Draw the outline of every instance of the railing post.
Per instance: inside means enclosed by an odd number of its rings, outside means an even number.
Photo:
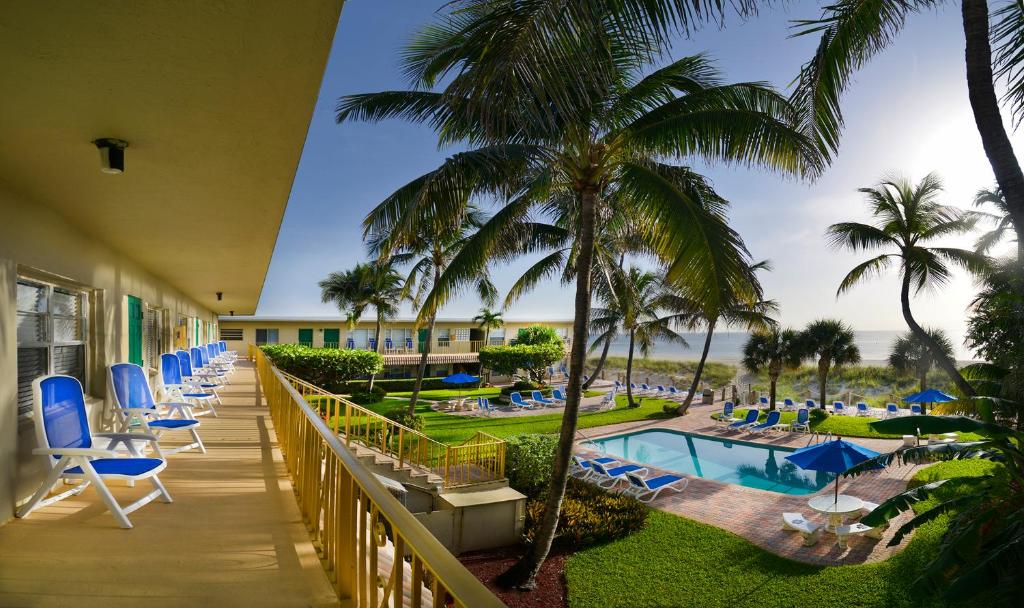
[[[398,449],[399,471],[404,467],[404,429],[399,428],[398,437]]]

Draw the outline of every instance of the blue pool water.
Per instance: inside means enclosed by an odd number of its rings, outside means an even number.
[[[832,474],[803,470],[784,459],[793,449],[733,441],[668,430],[646,430],[594,440],[602,452],[615,457],[689,475],[780,493],[796,495],[813,493],[829,484],[835,478]]]

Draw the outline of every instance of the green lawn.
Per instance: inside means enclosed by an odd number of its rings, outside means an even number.
[[[562,423],[562,411],[521,417],[494,417],[462,416],[432,411],[427,403],[417,405],[417,413],[423,416],[425,425],[424,432],[432,438],[445,443],[459,443],[469,438],[479,430],[501,437],[524,433],[557,433]],[[579,417],[579,429],[631,421],[657,419],[669,417],[662,410],[666,400],[644,398],[640,400],[640,408],[626,408],[624,395],[620,395],[617,399],[615,408],[610,411],[581,413]],[[387,400],[365,406],[380,413],[401,405],[402,401]]]
[[[870,427],[870,423],[879,420],[875,418],[842,415],[842,416],[831,415],[821,422],[816,424],[812,421],[811,427],[814,432],[825,433],[831,432],[834,436],[872,438],[888,438],[901,439],[901,435],[879,433]],[[781,412],[781,421],[786,424],[796,419],[796,412]],[[967,441],[979,440],[979,436],[968,433],[960,434],[960,439]],[[742,419],[746,416],[748,409],[735,409],[734,417]],[[764,421],[768,414],[763,411],[758,420]],[[712,416],[717,417],[718,413]]]
[[[460,397],[475,397],[480,396],[492,399],[496,397],[500,394],[500,388],[493,388],[488,388],[468,389],[460,391],[456,389],[441,389],[421,391],[419,397],[428,400],[445,400]],[[389,392],[388,395],[394,397],[411,397],[412,391],[403,391],[401,392]]]
[[[950,517],[945,514],[918,529],[902,551],[882,563],[834,567],[804,565],[772,554],[727,531],[659,511],[652,511],[643,530],[627,538],[581,551],[568,559],[565,569],[571,608],[656,607],[696,606],[707,607],[753,607],[894,608],[946,605],[932,595],[909,588],[923,564],[934,555]],[[935,505],[936,498],[916,504],[915,509],[919,513]],[[964,471],[937,469],[930,476],[958,475]],[[775,525],[778,514],[766,514],[766,525]]]

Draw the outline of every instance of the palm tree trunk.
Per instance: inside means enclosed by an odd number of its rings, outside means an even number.
[[[827,387],[827,381],[831,362],[828,358],[822,357],[819,358],[818,367],[819,395],[820,399],[819,404],[820,409],[826,409]]]
[[[699,384],[709,351],[713,333],[717,322],[713,320],[709,322],[708,329],[701,357],[696,368],[693,380],[688,394],[685,399],[684,403],[677,409],[677,415],[684,415],[691,405],[696,391]]]
[[[524,589],[533,589],[536,585],[535,579],[550,550],[556,531],[566,487],[570,463],[578,422],[578,411],[582,394],[582,376],[588,341],[588,332],[591,304],[591,272],[576,272],[575,313],[570,358],[570,376],[567,388],[566,402],[543,516],[533,544],[527,554],[516,564],[498,578],[498,583],[504,586],[514,586]],[[578,193],[580,208],[580,235],[577,268],[588,269],[592,267],[594,244],[596,191],[584,190]]]
[[[631,386],[633,358],[634,353],[635,333],[635,329],[630,328],[629,341],[627,357],[626,374],[627,402],[628,407],[637,407],[633,399],[633,395]]]
[[[409,403],[409,416],[415,415],[415,409],[425,373],[427,365],[428,357],[430,351],[433,332],[435,327],[436,318],[436,314],[431,314],[429,320],[427,327],[425,344],[422,350],[421,357],[417,369],[417,373],[413,391]]]
[[[976,124],[985,152],[997,181],[1003,193],[1011,219],[1018,234],[1024,235],[1024,175],[1005,129],[1000,112],[998,97],[995,91],[990,36],[989,9],[987,0],[962,0],[962,20],[966,43],[965,49],[966,73],[969,97]],[[1018,238],[1018,260],[1024,259],[1024,239]]]
[[[904,273],[901,289],[901,304],[903,316],[910,330],[920,341],[926,345],[939,366],[956,385],[958,389],[964,396],[972,397],[976,394],[973,388],[961,375],[954,362],[942,350],[932,337],[916,321],[913,317],[910,306],[910,274]]]
[[[610,335],[606,338],[601,355],[597,364],[589,379],[583,385],[583,390],[588,389],[598,377],[602,370],[606,362],[612,340],[612,336]]]
[[[920,376],[919,380],[920,392],[926,390],[927,386],[927,371]]]

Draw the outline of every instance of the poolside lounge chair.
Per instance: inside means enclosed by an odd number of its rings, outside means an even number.
[[[783,409],[790,411],[795,407],[795,405],[794,401],[790,398],[785,398],[784,401]]]
[[[648,385],[644,383],[643,382],[640,386],[640,390],[641,394],[645,395],[650,395],[653,393],[653,389]]]
[[[805,402],[805,406],[809,409],[813,409],[818,407],[816,403],[813,399],[807,399]]]
[[[509,396],[511,403],[516,406],[521,408],[528,409],[533,409],[533,404],[524,400],[523,399],[519,392],[512,392]]]
[[[746,432],[757,433],[774,429],[780,425],[781,415],[781,411],[773,410],[769,411],[765,422],[760,424],[751,425],[745,428]]]
[[[862,402],[858,402],[856,405],[856,416],[870,416],[870,411],[866,403]]]
[[[545,398],[539,389],[534,391],[532,391],[532,403],[542,405],[540,406],[554,405],[557,403],[550,399]]]
[[[133,528],[127,515],[159,497],[166,503],[172,502],[171,497],[157,476],[167,465],[162,458],[140,458],[133,442],[142,441],[157,444],[154,435],[119,433],[91,433],[81,383],[72,376],[52,375],[38,378],[32,384],[34,420],[38,445],[32,452],[37,455],[44,455],[49,471],[38,490],[16,513],[17,518],[27,517],[33,510],[79,494],[92,485],[122,528]],[[104,483],[109,479],[125,480],[131,482],[149,479],[155,489],[133,503],[122,508]],[[72,488],[49,498],[45,498],[58,480],[72,480],[80,482]],[[119,444],[124,444],[132,456],[121,458],[113,449]],[[95,447],[95,440],[101,438],[111,440],[106,449]]]
[[[625,492],[633,496],[642,502],[652,502],[665,489],[672,489],[678,492],[685,490],[688,485],[688,479],[677,475],[667,474],[652,478],[646,479],[634,472],[626,472],[625,476],[630,485]]]
[[[797,412],[797,416],[794,422],[790,426],[790,430],[795,431],[808,432],[810,431],[809,422],[809,410],[806,408],[800,408]]]
[[[807,521],[805,517],[800,513],[787,512],[782,514],[783,526],[783,530],[798,531],[804,539],[804,546],[812,546],[816,544],[819,539],[824,526]]]
[[[146,373],[141,366],[131,363],[118,363],[110,366],[108,371],[109,383],[117,411],[121,417],[121,432],[128,433],[134,427],[141,427],[146,434],[154,436],[159,440],[163,433],[174,431],[188,431],[193,438],[193,442],[173,449],[169,451],[155,445],[158,453],[162,458],[165,452],[174,453],[196,448],[205,454],[206,449],[196,430],[201,424],[195,418],[190,404],[178,402],[156,402],[150,389]]]
[[[589,462],[592,472],[591,479],[596,480],[596,484],[605,488],[611,488],[619,481],[623,479],[625,474],[631,472],[635,472],[646,471],[646,468],[635,464],[628,464],[609,468],[602,464],[593,460]]]
[[[923,413],[922,407],[918,404],[912,404],[910,410],[910,414],[913,415],[922,415]]]
[[[486,416],[489,416],[493,414],[494,410],[490,404],[489,399],[485,397],[478,397],[478,402],[477,400],[478,407],[481,413]]]
[[[216,341],[207,345],[211,358],[211,362],[215,365],[225,368],[230,373],[234,373],[234,358],[228,356],[223,353],[220,346]]]
[[[723,410],[717,421],[723,424],[730,424],[739,421],[740,419],[734,417],[734,404],[730,401],[726,401],[723,407]]]
[[[616,403],[615,399],[616,395],[616,390],[614,389],[606,393],[602,399],[600,406],[605,407],[610,406],[609,410],[610,409],[615,407]]]
[[[770,406],[769,399],[763,396],[759,398],[759,405],[760,407],[769,408]]]
[[[896,417],[900,416],[900,411],[898,406],[894,403],[888,403],[886,406],[885,418]]]
[[[573,454],[572,458],[570,474],[578,477],[584,479],[594,473],[591,462],[595,462],[606,467],[611,466],[619,462],[616,458],[610,457],[601,457],[585,460],[578,456]]]
[[[844,415],[846,411],[845,408],[844,403],[840,401],[833,401],[833,411],[834,415]]]
[[[756,424],[760,413],[759,410],[751,408],[747,413],[745,419],[729,424],[727,428],[732,429],[741,430],[748,426]]]
[[[161,373],[163,393],[166,401],[185,401],[196,407],[205,407],[203,411],[197,412],[193,408],[193,415],[217,414],[211,402],[220,398],[214,393],[206,393],[202,388],[202,383],[197,385],[184,382],[180,361],[177,355],[169,353],[161,354]]]
[[[550,399],[557,405],[564,405],[567,400],[562,390],[557,388],[552,391],[552,395]]]

